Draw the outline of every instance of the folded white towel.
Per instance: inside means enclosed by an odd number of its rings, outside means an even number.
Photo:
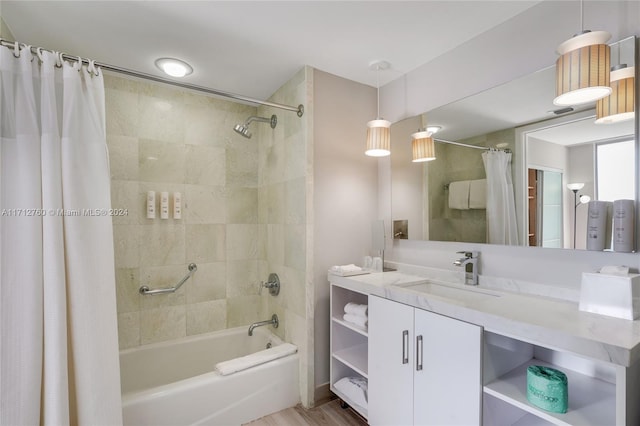
[[[218,363],[215,367],[216,371],[223,375],[227,375],[253,367],[297,352],[297,347],[289,343],[286,343],[267,349],[242,357]]]
[[[469,194],[469,209],[486,209],[486,199],[487,183],[486,179],[479,179],[470,181]]]
[[[352,302],[345,304],[344,311],[347,315],[348,314],[359,316],[365,318],[367,317],[368,305],[364,304],[357,304]]]
[[[365,328],[367,327],[368,319],[367,317],[363,317],[356,315],[348,314],[344,314],[343,318],[344,320],[345,321],[359,326]]]
[[[354,264],[349,264],[347,265],[336,265],[331,267],[331,271],[333,271],[339,273],[353,272],[362,271],[362,268],[357,266]]]
[[[367,380],[361,377],[344,377],[335,383],[334,386],[337,390],[343,393],[345,397],[349,398],[351,402],[364,408],[367,408],[368,402],[368,384]]]
[[[469,193],[470,181],[463,181],[451,182],[449,185],[449,209],[469,210]]]

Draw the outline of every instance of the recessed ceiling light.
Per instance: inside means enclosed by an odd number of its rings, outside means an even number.
[[[431,126],[427,126],[425,130],[431,134],[434,134],[441,130],[443,128],[440,126],[435,125]]]
[[[192,73],[193,69],[190,65],[183,61],[173,58],[160,58],[155,61],[155,64],[157,67],[168,75],[174,77],[183,77]]]

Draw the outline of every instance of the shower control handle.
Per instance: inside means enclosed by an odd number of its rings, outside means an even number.
[[[279,294],[280,288],[280,281],[278,275],[275,273],[271,273],[268,278],[268,282],[261,282],[261,288],[263,287],[269,289],[269,293],[273,296],[277,296]]]

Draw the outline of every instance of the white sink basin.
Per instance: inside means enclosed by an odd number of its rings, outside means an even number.
[[[471,286],[453,285],[426,281],[426,282],[401,286],[404,288],[423,293],[463,302],[479,302],[485,300],[489,300],[500,297],[502,295],[497,293]]]

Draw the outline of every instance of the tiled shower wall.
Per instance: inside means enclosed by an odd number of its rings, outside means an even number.
[[[114,217],[115,258],[117,277],[117,300],[120,349],[243,325],[265,318],[266,297],[258,295],[259,226],[258,221],[258,136],[248,140],[233,132],[233,125],[257,113],[255,108],[160,85],[111,75],[105,77],[108,147],[110,152],[113,208],[128,209],[128,215]],[[145,194],[155,190],[159,201],[160,191],[181,192],[183,199],[183,219],[146,219]],[[195,276],[173,295],[143,296],[137,292],[141,285],[157,288],[174,286],[187,272],[187,265],[193,261],[199,266]]]
[[[266,124],[259,127],[259,201],[258,216],[260,239],[264,243],[260,251],[259,276],[265,280],[271,271],[277,273],[281,281],[281,293],[278,297],[267,296],[266,319],[276,312],[281,321],[280,327],[275,332],[287,341],[298,346],[300,357],[300,391],[303,404],[309,405],[313,387],[313,304],[306,301],[313,300],[312,275],[312,249],[308,248],[312,238],[312,166],[312,142],[310,134],[312,112],[312,68],[306,67],[301,70],[271,97],[270,101],[295,106],[302,104],[306,107],[303,117],[298,117],[295,112],[282,111],[269,107],[258,107],[259,116],[268,117],[275,113],[278,118],[278,126],[273,130]]]

